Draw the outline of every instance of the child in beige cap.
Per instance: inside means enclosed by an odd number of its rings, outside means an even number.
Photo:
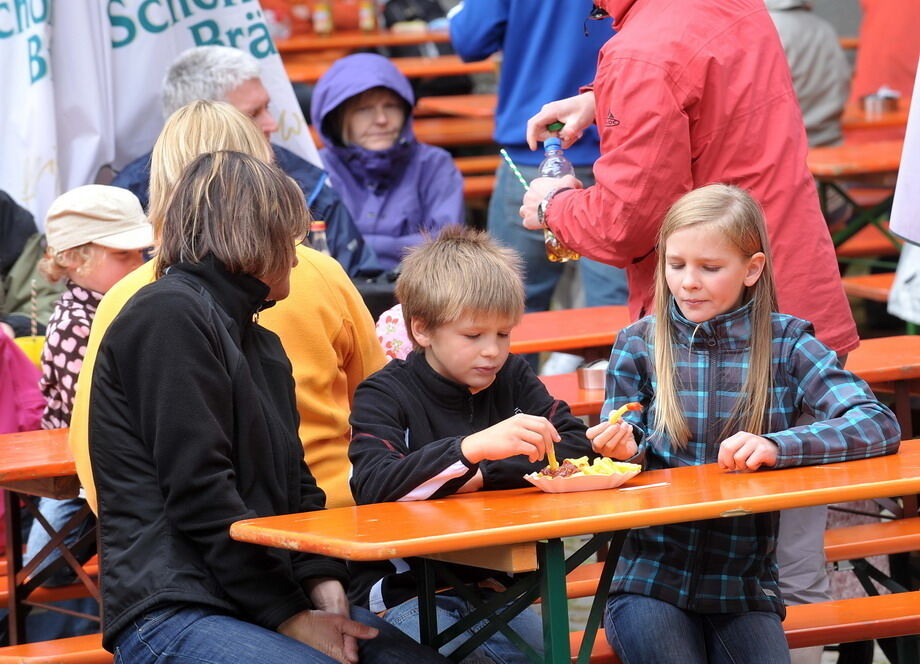
[[[71,407],[92,321],[102,295],[119,280],[144,262],[143,250],[153,244],[153,233],[136,196],[128,190],[105,185],[88,185],[76,188],[59,196],[48,210],[45,227],[47,249],[38,269],[50,282],[66,279],[66,284],[47,326],[41,361],[42,377],[39,385],[47,402],[41,422],[44,429],[69,427]],[[61,501],[41,497],[39,509],[55,529],[62,527],[85,503],[81,498]],[[31,530],[25,556],[27,561],[50,540],[42,526],[35,522]],[[71,630],[47,637],[52,638],[77,635],[80,631],[75,620]],[[47,585],[58,585],[74,581],[57,573]],[[81,532],[69,534],[67,541],[72,542]]]

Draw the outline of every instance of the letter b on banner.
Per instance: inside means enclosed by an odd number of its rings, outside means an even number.
[[[45,76],[48,70],[47,60],[41,55],[42,41],[39,36],[33,35],[28,38],[30,84],[33,84]]]

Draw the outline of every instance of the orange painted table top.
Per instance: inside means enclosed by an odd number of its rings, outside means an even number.
[[[846,131],[861,129],[871,129],[887,127],[906,127],[909,108],[907,103],[901,103],[896,110],[869,114],[857,103],[852,103],[847,105],[841,118],[841,126]]]
[[[470,94],[466,95],[423,96],[417,100],[416,111],[427,114],[439,114],[469,117],[494,118],[496,110],[497,100],[497,94]]]
[[[379,560],[410,556],[423,556],[624,529],[862,499],[910,494],[920,492],[920,439],[903,442],[897,455],[833,464],[747,473],[722,471],[714,464],[644,472],[617,489],[583,492],[576,495],[544,493],[535,488],[461,494],[438,500],[373,504],[241,521],[231,525],[232,538],[261,545],[316,553],[353,560]]]
[[[390,58],[391,62],[408,78],[423,78],[480,73],[495,73],[497,64],[493,60],[465,63],[457,55],[445,55],[437,57],[418,57]],[[284,66],[290,81],[302,83],[315,83],[332,65],[333,61],[323,60],[286,58]]]
[[[592,307],[528,313],[524,315],[520,324],[513,329],[511,336],[511,350],[515,353],[525,353],[577,349],[611,345],[619,331],[631,322],[626,305],[609,305],[600,307]]]
[[[858,144],[811,148],[808,152],[807,162],[810,172],[817,178],[835,178],[894,173],[898,171],[904,140],[894,140]]]
[[[68,441],[68,429],[58,429],[6,434],[0,435],[0,483],[46,479],[55,477],[74,476],[76,472],[74,460]]]
[[[449,31],[417,31],[395,32],[391,30],[357,31],[349,30],[347,31],[336,31],[327,35],[308,34],[296,35],[284,40],[279,40],[275,43],[279,53],[284,54],[317,51],[328,49],[346,49],[351,50],[382,47],[416,45],[430,42],[446,43],[450,41]]]

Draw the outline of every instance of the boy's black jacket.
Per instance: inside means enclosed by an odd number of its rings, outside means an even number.
[[[553,399],[524,359],[511,354],[491,386],[473,395],[467,387],[436,374],[422,354],[413,351],[405,361],[395,360],[366,380],[356,390],[351,419],[353,429],[349,453],[353,468],[351,487],[357,504],[443,497],[454,493],[481,469],[484,482],[483,491],[530,486],[522,476],[545,466],[544,460],[532,464],[523,456],[473,465],[463,456],[460,449],[463,438],[520,413],[544,416],[552,422],[563,440],[555,445],[558,459],[595,455],[586,439],[584,423],[572,415],[566,403]],[[417,595],[413,571],[397,573],[413,560],[349,565],[352,573],[351,599],[379,613]],[[454,570],[463,580],[474,583],[497,575],[486,570],[455,566]]]

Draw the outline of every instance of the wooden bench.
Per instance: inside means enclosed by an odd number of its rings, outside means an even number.
[[[31,593],[28,602],[33,603],[44,604],[79,598],[85,598],[90,596],[88,589],[81,583],[71,585],[52,587],[40,587]],[[6,575],[6,560],[0,560],[0,608],[6,608],[9,600],[9,590],[8,579]],[[98,580],[98,560],[95,556],[84,565],[84,569],[93,580]]]
[[[494,174],[501,160],[500,155],[479,155],[475,156],[454,157],[454,164],[462,175]]]
[[[920,634],[920,591],[910,592],[800,605],[789,607],[783,626],[790,649]],[[593,664],[619,664],[620,661],[607,642],[602,629],[596,637],[589,661]],[[576,654],[583,640],[584,632],[572,632],[570,636],[571,651]]]
[[[436,57],[414,57],[390,58],[391,62],[408,78],[425,78],[482,73],[495,73],[497,65],[495,60],[489,59],[476,62],[464,62],[456,55],[444,55]],[[283,64],[289,80],[298,83],[316,83],[319,79],[332,65],[334,61],[317,59],[310,54],[292,54],[285,56]]]
[[[900,252],[901,242],[887,232],[887,223],[883,223],[881,228],[872,223],[861,229],[851,237],[835,248],[838,259],[854,259],[896,255]]]
[[[498,99],[496,94],[469,94],[467,95],[445,95],[421,97],[417,100],[416,109],[420,113],[428,115],[448,115],[466,117],[479,117],[494,118]]]
[[[413,128],[417,139],[423,143],[447,147],[466,145],[487,145],[493,142],[492,136],[495,122],[489,118],[441,117],[433,118],[421,118],[413,120]],[[310,129],[315,145],[319,148],[323,146],[322,139],[311,124]]]
[[[465,199],[489,198],[493,191],[495,183],[495,176],[491,175],[475,175],[471,176],[464,176],[463,181],[463,191]]]
[[[101,634],[88,635],[40,642],[22,644],[0,648],[0,664],[111,664],[113,660],[113,655],[102,648],[101,639]]]
[[[896,274],[892,272],[842,277],[845,292],[850,296],[880,302],[887,302]]]

